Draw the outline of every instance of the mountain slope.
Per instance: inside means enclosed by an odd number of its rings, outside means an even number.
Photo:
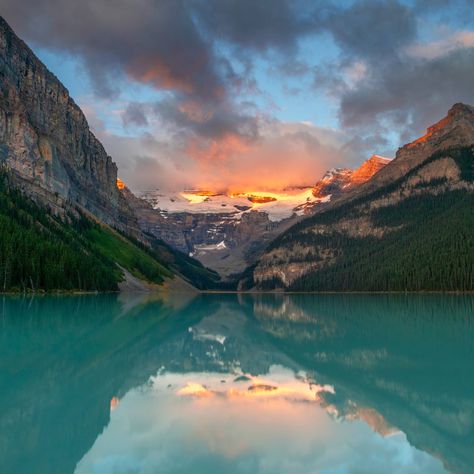
[[[92,220],[84,215],[70,214],[63,218],[54,215],[25,196],[9,182],[8,173],[2,172],[0,176],[0,291],[73,290],[96,291],[116,291],[123,278],[119,265],[136,277],[151,283],[160,284],[167,278],[173,277],[172,271],[164,265],[158,262],[158,257],[154,252],[116,232],[109,227]]]
[[[140,229],[135,215],[119,187],[116,166],[99,141],[90,131],[85,116],[69,95],[68,91],[0,16],[0,218],[2,223],[0,249],[0,291],[51,290],[117,290],[124,276],[134,277],[149,283],[164,283],[163,279],[186,273],[186,280],[215,279],[215,275],[204,268],[198,268],[200,264],[176,252],[170,261],[170,251],[163,245],[153,249],[150,242]]]
[[[474,290],[474,147],[474,108],[457,103],[439,124],[430,128],[426,137],[400,149],[396,157],[369,181],[314,215],[291,228],[272,243],[257,264],[251,278],[244,284],[262,289],[280,288],[299,291],[352,290],[373,291]]]

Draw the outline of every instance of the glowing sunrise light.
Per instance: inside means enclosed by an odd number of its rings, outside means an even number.
[[[117,187],[119,190],[123,190],[125,187],[125,183],[119,178],[117,178],[116,183]]]
[[[198,193],[181,193],[180,195],[185,199],[191,204],[199,204],[205,201],[209,196],[207,195],[202,194]]]
[[[176,395],[183,397],[187,397],[208,398],[217,395],[224,397],[230,401],[235,400],[240,400],[263,399],[267,400],[280,399],[306,401],[321,403],[320,393],[327,392],[335,393],[333,387],[326,385],[322,386],[317,384],[308,383],[308,381],[295,379],[275,380],[262,377],[256,377],[248,375],[249,384],[244,384],[227,380],[225,386],[221,383],[222,375],[216,374],[212,375],[207,375],[206,385],[196,382],[190,381],[186,381],[183,387],[177,390]]]
[[[118,406],[120,401],[118,397],[114,396],[110,401],[110,411],[112,411]]]
[[[407,145],[408,148],[411,148],[421,143],[423,143],[427,141],[432,135],[438,131],[443,129],[445,126],[449,124],[452,119],[451,117],[447,116],[441,120],[437,123],[427,128],[427,132],[426,134]]]
[[[213,396],[213,392],[208,390],[201,384],[192,382],[188,382],[185,387],[184,387],[177,392],[178,395],[183,396],[206,397]]]

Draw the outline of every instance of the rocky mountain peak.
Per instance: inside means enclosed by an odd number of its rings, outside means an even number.
[[[367,181],[392,160],[375,154],[361,164],[361,166],[355,170],[344,168],[337,168],[327,171],[322,179],[315,184],[312,191],[313,195],[317,198],[321,199],[329,195],[336,196],[346,191]]]
[[[322,199],[326,196],[340,193],[343,189],[349,185],[351,181],[352,170],[347,168],[335,168],[326,172],[322,179],[313,186],[312,193],[314,197]]]
[[[468,104],[460,103],[455,103],[448,112],[447,116],[454,119],[458,119],[463,117],[468,118],[472,121],[474,121],[474,107]]]
[[[352,173],[351,180],[351,185],[358,185],[363,183],[367,181],[392,160],[384,157],[374,154],[368,159],[358,168]]]

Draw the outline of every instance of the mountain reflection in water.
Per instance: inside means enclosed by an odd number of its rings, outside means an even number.
[[[3,297],[0,303],[0,472],[11,473],[221,473],[351,473],[355,472],[470,473],[474,464],[474,296],[409,295],[205,295],[190,299],[152,299],[145,295],[102,295],[74,297]]]

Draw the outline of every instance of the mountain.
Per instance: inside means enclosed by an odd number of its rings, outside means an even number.
[[[314,213],[317,208],[363,183],[385,166],[391,160],[374,155],[355,170],[341,168],[330,170],[312,187],[305,186],[283,190],[279,192],[215,193],[207,191],[186,191],[179,193],[168,193],[157,190],[138,193],[141,199],[137,199],[124,184],[122,187],[123,193],[138,219],[138,224],[143,231],[167,243],[174,248],[193,256],[206,266],[215,270],[224,278],[230,280],[237,274],[256,261],[264,249],[273,239],[307,215]]]
[[[327,172],[320,181],[316,183],[311,192],[316,198],[323,199],[331,195],[331,200],[345,192],[347,192],[371,179],[377,173],[391,161],[389,158],[385,158],[378,155],[372,155],[372,157],[362,163],[360,167],[355,170],[347,168],[336,168]]]
[[[269,205],[279,205],[279,201],[266,204],[254,204],[245,197],[232,197],[222,194],[208,196],[200,202],[198,193],[164,193],[157,191],[143,193],[140,200],[125,187],[123,191],[138,220],[138,224],[144,233],[167,244],[174,249],[196,258],[202,265],[219,273],[224,279],[232,280],[234,275],[244,270],[248,264],[253,262],[268,243],[280,233],[296,221],[297,217],[293,210],[294,205],[284,204],[271,215],[266,211],[255,210],[265,208]]]
[[[0,18],[0,161],[7,164],[18,185],[26,194],[60,212],[67,204],[72,203],[91,213],[103,222],[125,231],[138,235],[136,221],[117,187],[117,166],[107,154],[102,145],[90,131],[85,116],[61,83],[41,62],[24,42],[17,37],[4,19]]]
[[[350,186],[352,187],[360,185],[368,181],[392,160],[378,155],[372,155],[369,159],[364,162],[361,166],[352,173],[351,178]]]
[[[216,281],[218,277],[204,268],[200,263],[174,250],[162,243],[150,242],[140,229],[135,215],[120,187],[121,183],[117,178],[117,167],[100,142],[90,131],[85,116],[69,95],[68,91],[0,16],[0,291],[75,290],[87,290],[148,289],[154,285],[170,284],[190,287],[179,277],[186,273],[185,280]]]
[[[316,183],[312,189],[312,194],[318,198],[323,198],[329,195],[335,195],[339,194],[350,185],[353,172],[353,170],[346,168],[335,168],[326,172],[322,179]]]
[[[263,289],[279,289],[303,291],[369,291],[386,290],[391,291],[442,290],[461,291],[474,289],[474,161],[474,107],[462,104],[455,104],[444,119],[428,129],[426,135],[399,149],[395,158],[381,169],[368,181],[343,194],[311,216],[294,225],[271,243],[241,286]]]

